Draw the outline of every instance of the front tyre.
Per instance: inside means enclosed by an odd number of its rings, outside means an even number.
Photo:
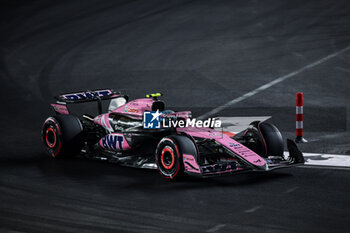
[[[46,119],[42,127],[41,135],[45,150],[50,156],[56,158],[71,157],[79,153],[83,145],[82,136],[83,129],[81,124],[78,118],[74,116],[70,115],[57,115],[59,116],[50,117]]]
[[[280,132],[277,127],[272,124],[265,122],[259,122],[255,121],[257,122],[252,122],[250,126],[239,139],[243,139],[242,145],[243,144],[252,150],[259,155],[265,158],[269,156],[276,156],[283,157],[284,146],[282,136]]]
[[[261,122],[258,126],[259,131],[261,135],[265,145],[266,151],[265,157],[268,156],[278,156],[283,157],[284,152],[284,148],[283,139],[281,134],[277,127],[275,125],[265,122]]]
[[[164,137],[159,143],[156,150],[156,158],[155,158],[158,169],[162,176],[169,179],[175,179],[181,177],[184,173],[184,168],[182,156],[179,144],[176,142],[174,137],[168,136],[170,137]]]

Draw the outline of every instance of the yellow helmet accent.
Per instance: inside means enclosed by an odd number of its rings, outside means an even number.
[[[153,98],[162,96],[162,93],[153,93],[151,94],[147,94],[146,97],[149,98]]]

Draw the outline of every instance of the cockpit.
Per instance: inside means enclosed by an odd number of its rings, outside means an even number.
[[[125,105],[127,103],[127,99],[123,96],[118,97],[113,99],[111,99],[108,109],[108,112],[112,112],[113,111],[121,106]]]

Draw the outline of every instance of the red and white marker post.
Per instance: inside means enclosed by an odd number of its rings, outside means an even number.
[[[296,92],[296,137],[295,142],[298,143],[303,143],[307,142],[307,140],[303,138],[303,94],[302,92],[298,92],[297,94]]]

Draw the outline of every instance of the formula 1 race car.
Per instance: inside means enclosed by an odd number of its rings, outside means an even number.
[[[42,139],[46,150],[49,155],[56,158],[70,157],[79,154],[92,158],[106,160],[127,166],[158,169],[161,175],[167,178],[173,179],[186,174],[206,177],[248,171],[268,171],[273,169],[282,168],[304,163],[304,156],[293,141],[287,138],[287,145],[289,152],[288,158],[284,158],[284,146],[281,134],[275,126],[266,122],[254,122],[245,130],[234,135],[215,129],[212,123],[195,122],[190,111],[178,112],[166,110],[164,102],[157,99],[162,95],[158,93],[148,95],[144,98],[129,101],[127,96],[113,90],[101,90],[64,94],[55,97],[57,102],[51,105],[56,114],[46,119],[42,127]],[[99,115],[93,117],[85,114],[80,117],[71,114],[67,105],[93,101],[98,103]],[[108,113],[102,113],[102,103],[105,99],[109,101]]]

